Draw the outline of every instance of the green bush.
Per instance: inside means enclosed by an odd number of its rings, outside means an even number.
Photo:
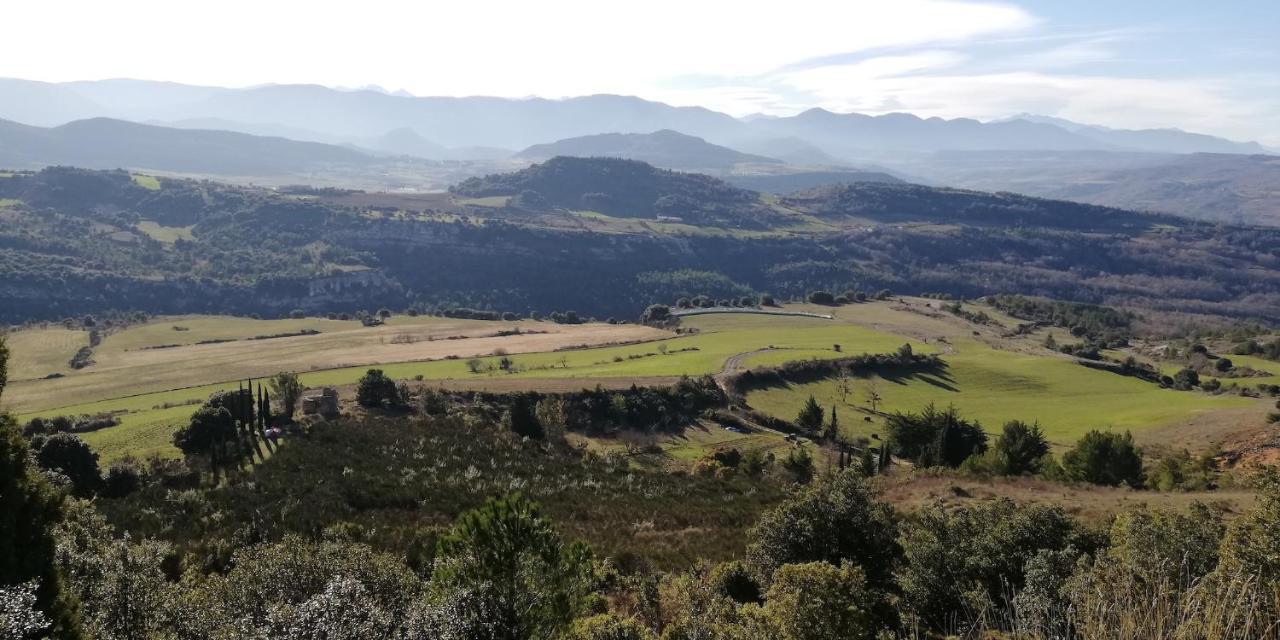
[[[956,468],[972,455],[987,451],[987,436],[979,423],[964,420],[954,406],[939,411],[931,402],[921,413],[896,413],[887,419],[886,428],[889,444],[895,454],[910,460],[918,467],[946,466]]]
[[[1061,467],[1064,479],[1113,486],[1124,484],[1135,488],[1143,486],[1143,469],[1141,451],[1134,443],[1130,432],[1121,433],[1094,431],[1089,432],[1078,441],[1075,447],[1062,456]]]

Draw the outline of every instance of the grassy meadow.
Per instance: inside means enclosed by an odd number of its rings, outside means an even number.
[[[149,175],[139,174],[131,174],[131,178],[135,184],[149,190],[161,190],[161,185],[158,178]]]
[[[1210,411],[1254,406],[1252,399],[1167,390],[1140,380],[1085,368],[1066,358],[996,349],[974,340],[954,340],[952,353],[945,355],[946,373],[939,376],[921,375],[900,379],[855,379],[852,393],[844,403],[834,380],[755,391],[748,396],[749,404],[779,418],[793,419],[811,393],[824,407],[837,406],[843,414],[845,430],[852,435],[868,436],[882,428],[884,416],[874,416],[870,422],[863,419],[869,415],[867,397],[869,386],[882,396],[878,412],[917,411],[930,402],[940,406],[955,405],[966,418],[979,420],[989,432],[997,432],[1006,420],[1038,421],[1054,445],[1069,445],[1091,429],[1131,430],[1136,434]]]
[[[1088,369],[1038,346],[1039,337],[1001,338],[1016,321],[987,309],[994,322],[979,326],[939,311],[937,301],[907,299],[830,308],[788,304],[789,309],[833,313],[836,319],[740,314],[714,314],[688,317],[681,324],[695,332],[679,334],[636,325],[561,325],[536,321],[499,322],[396,316],[383,327],[364,328],[358,322],[317,319],[275,320],[198,316],[164,318],[109,334],[93,355],[97,365],[71,372],[66,362],[87,340],[87,333],[56,328],[19,331],[9,337],[15,358],[5,402],[25,420],[38,415],[117,413],[122,424],[84,436],[107,460],[126,454],[176,455],[169,436],[211,392],[237,387],[239,379],[264,377],[281,370],[296,370],[307,387],[348,387],[374,366],[393,378],[417,384],[505,391],[528,389],[559,391],[602,385],[665,384],[678,378],[805,359],[889,352],[908,342],[919,352],[937,352],[947,364],[946,374],[871,382],[883,399],[880,412],[917,411],[927,403],[952,404],[993,432],[1010,418],[1040,422],[1056,446],[1068,445],[1091,428],[1129,430],[1155,438],[1171,425],[1183,425],[1178,437],[1199,447],[1221,440],[1214,423],[1257,410],[1260,400],[1164,390],[1140,380]],[[838,405],[843,428],[851,435],[867,436],[882,429],[883,415],[870,416],[865,403],[868,380],[854,380],[852,394],[842,403],[834,380],[753,391],[747,401],[759,411],[791,420],[811,393],[825,406]],[[736,434],[710,426],[659,443],[673,461],[690,461],[717,446],[777,446],[774,434]],[[251,337],[305,332],[318,334],[255,340]],[[503,356],[513,363],[508,372],[497,365]],[[45,380],[54,371],[66,377]]]
[[[146,220],[138,223],[135,228],[155,240],[168,244],[172,244],[180,239],[189,241],[195,239],[192,230],[194,226],[179,227],[169,227],[163,226],[153,221]]]
[[[394,317],[384,327],[364,328],[357,322],[316,319],[274,320],[196,316],[162,318],[109,335],[95,352],[96,365],[54,380],[39,379],[54,365],[65,362],[75,350],[66,340],[86,333],[51,329],[15,333],[15,351],[31,353],[16,369],[5,400],[25,418],[66,414],[119,413],[122,424],[85,437],[107,459],[130,453],[177,454],[168,444],[169,434],[193,412],[196,403],[216,391],[235,388],[241,378],[264,377],[280,370],[298,370],[303,383],[311,387],[352,385],[373,365],[395,378],[465,387],[541,388],[562,381],[578,389],[600,380],[622,383],[668,382],[682,376],[718,373],[732,356],[747,353],[743,366],[774,364],[796,359],[891,351],[907,341],[901,336],[848,323],[811,318],[721,314],[691,318],[684,324],[698,333],[679,335],[635,325],[558,325],[547,322],[492,322],[423,317]],[[638,344],[560,350],[556,348],[644,339]],[[249,341],[249,337],[306,331],[320,334]],[[510,373],[499,369],[499,350],[515,363]],[[479,371],[472,372],[467,360],[481,354]],[[416,339],[412,344],[396,344],[393,340],[406,335]],[[496,336],[515,327],[524,334]]]

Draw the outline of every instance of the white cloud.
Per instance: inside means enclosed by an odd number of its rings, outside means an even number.
[[[926,116],[990,118],[1028,111],[1121,127],[1173,126],[1280,144],[1280,108],[1274,76],[1261,85],[1248,77],[1178,78],[1173,68],[1160,80],[1119,72],[1102,74],[1128,40],[1149,35],[1156,26],[1122,26],[1091,33],[1064,33],[1015,5],[981,0],[656,0],[628,3],[593,0],[473,0],[469,1],[367,0],[357,3],[328,0],[118,0],[45,0],[9,3],[4,9],[5,35],[0,40],[0,75],[53,81],[129,77],[229,86],[269,83],[313,83],[334,86],[380,85],[421,95],[569,96],[596,93],[634,94],[682,105],[699,105],[739,115],[757,112],[787,114],[816,105],[839,111],[910,111]]]
[[[363,2],[226,0],[219,2],[44,0],[5,7],[6,36],[0,40],[0,74],[50,80],[138,77],[238,86],[270,82],[306,82],[353,86],[376,84],[406,88],[419,95],[569,95],[600,92],[635,93],[678,75],[752,76],[803,60],[874,49],[960,41],[979,36],[1015,32],[1036,24],[1034,18],[1019,8],[999,3],[947,0],[852,1],[792,0],[784,5],[764,0],[649,0],[640,4],[583,0],[428,2],[370,0]]]

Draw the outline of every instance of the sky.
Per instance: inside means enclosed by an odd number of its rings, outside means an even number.
[[[1280,147],[1280,0],[1031,0],[1020,2],[953,0],[519,0],[420,1],[239,0],[44,0],[6,4],[0,50],[0,76],[54,82],[124,77],[230,87],[298,83],[346,87],[374,85],[419,95],[482,95],[555,98],[601,93],[633,95],[683,106],[702,106],[735,115],[790,115],[815,106],[838,112],[909,112],[925,117],[996,119],[1029,112],[1119,128],[1175,127]]]

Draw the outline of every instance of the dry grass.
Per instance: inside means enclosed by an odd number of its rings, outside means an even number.
[[[162,319],[109,336],[95,352],[96,365],[55,380],[19,380],[6,389],[5,401],[16,411],[28,412],[144,393],[272,374],[282,370],[305,371],[488,354],[500,348],[512,354],[549,351],[568,346],[602,344],[669,337],[667,332],[636,325],[560,325],[547,322],[494,322],[432,318],[408,318],[379,327],[365,328],[357,323],[321,320],[279,321],[195,317]],[[251,336],[294,332],[311,327],[321,334],[248,341]],[[499,337],[496,332],[514,328],[533,333]],[[14,352],[20,353],[23,332],[17,333]],[[234,340],[215,344],[192,344],[211,339]],[[414,342],[404,343],[399,337],[409,335]],[[188,327],[188,331],[174,331],[173,326]],[[173,344],[181,345],[169,348],[146,348]]]
[[[1228,515],[1237,514],[1253,505],[1256,499],[1254,492],[1242,490],[1225,490],[1202,492],[1154,492],[1088,485],[1066,485],[1032,477],[979,479],[965,477],[954,473],[915,473],[904,469],[876,480],[885,499],[904,511],[911,511],[940,502],[945,505],[956,506],[1000,498],[1009,498],[1021,503],[1055,506],[1084,521],[1096,524],[1105,523],[1118,513],[1144,505],[1163,510],[1184,511],[1196,502],[1214,503],[1223,507]]]
[[[59,327],[23,330],[9,334],[7,339],[11,352],[9,367],[10,384],[15,384],[25,380],[38,379],[50,374],[57,373],[66,374],[72,371],[69,365],[70,360],[80,348],[89,345],[89,335],[87,331],[71,330]]]

